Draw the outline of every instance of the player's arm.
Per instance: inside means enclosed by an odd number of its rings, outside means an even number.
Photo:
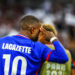
[[[42,55],[46,57],[42,57],[48,61],[56,62],[60,63],[64,63],[68,61],[68,57],[63,46],[61,44],[59,40],[58,42],[58,40],[52,32],[49,32],[42,28],[40,30],[45,37],[46,40],[49,40],[52,42],[55,48],[55,50],[52,50],[45,47],[44,54]],[[47,38],[48,39],[46,39],[46,38]],[[46,54],[46,55],[45,56],[45,54]]]

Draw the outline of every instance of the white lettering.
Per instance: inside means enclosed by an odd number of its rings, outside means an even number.
[[[5,43],[3,43],[2,48],[3,49],[5,49]]]
[[[2,48],[2,49],[7,50],[5,49],[12,50],[22,52],[26,53],[31,54],[31,47],[23,46],[21,46],[14,44],[3,43]]]
[[[8,43],[5,45],[5,49],[8,49],[9,48]]]

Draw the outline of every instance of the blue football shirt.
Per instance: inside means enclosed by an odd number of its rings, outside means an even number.
[[[0,75],[39,75],[39,73],[40,65],[42,64],[42,60],[45,60],[43,61],[47,60],[55,62],[59,62],[60,63],[65,61],[63,60],[62,59],[66,59],[67,62],[67,57],[66,53],[61,45],[60,45],[59,41],[54,42],[54,45],[56,49],[56,52],[52,52],[52,50],[43,44],[39,42],[34,42],[28,38],[23,35],[19,34],[21,35],[9,36],[8,36],[1,38],[0,39]],[[59,49],[59,53],[58,56],[56,56],[58,52]],[[56,60],[60,59],[59,61]],[[60,47],[57,47],[58,46]]]

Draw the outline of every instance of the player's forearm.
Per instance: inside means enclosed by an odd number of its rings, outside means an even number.
[[[51,54],[50,59],[51,57],[50,61],[62,63],[64,63],[68,61],[68,57],[64,48],[59,41],[54,41],[53,44],[55,48],[55,49]],[[53,61],[53,59],[54,59],[54,60]]]

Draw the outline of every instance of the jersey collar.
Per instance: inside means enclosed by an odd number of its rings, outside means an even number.
[[[16,35],[22,37],[26,38],[30,39],[26,36],[21,34]]]

